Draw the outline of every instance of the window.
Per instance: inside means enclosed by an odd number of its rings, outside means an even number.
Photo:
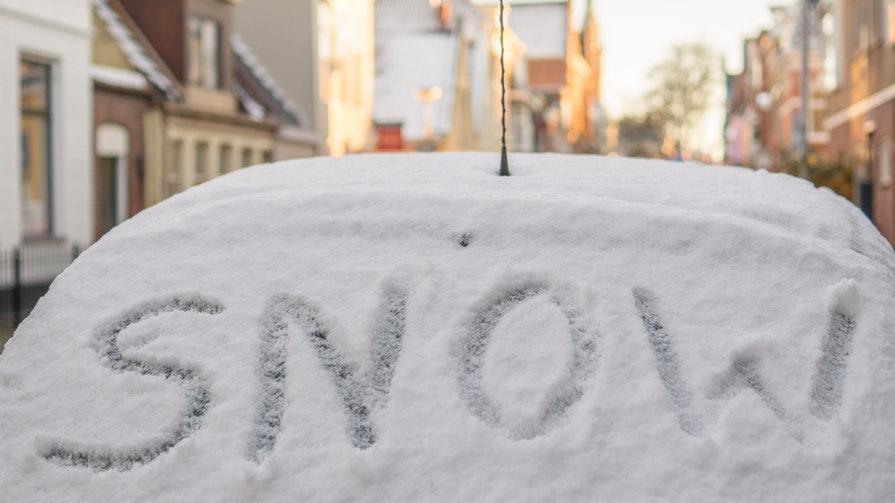
[[[270,150],[266,150],[262,152],[262,162],[267,163],[269,163],[273,161],[273,155],[271,151]]]
[[[118,187],[119,183],[119,157],[99,157],[95,172],[96,180],[96,209],[96,237],[102,236],[122,220],[118,209],[120,200]]]
[[[886,31],[887,37],[887,41],[890,43],[895,44],[895,0],[886,0],[886,6],[887,10],[883,17],[885,21],[887,29]]]
[[[219,158],[219,170],[220,174],[226,174],[232,170],[232,148],[229,144],[225,144],[220,146]]]
[[[180,140],[174,140],[170,146],[170,160],[166,177],[166,194],[170,196],[180,191],[182,186],[183,160],[183,142]]]
[[[242,167],[250,166],[254,163],[253,158],[253,152],[251,148],[246,147],[242,149]]]
[[[20,63],[21,147],[22,219],[23,232],[25,236],[46,235],[53,231],[53,208],[51,138],[51,65],[25,60]]]
[[[877,154],[879,161],[879,168],[880,172],[879,177],[880,184],[885,188],[890,186],[892,182],[891,148],[891,143],[887,138],[879,145]]]
[[[198,142],[195,147],[195,184],[203,183],[209,179],[208,152],[208,142]]]
[[[837,49],[838,47],[836,39],[837,33],[835,17],[832,12],[827,12],[822,19],[822,25],[824,40],[823,80],[825,89],[829,91],[835,90],[839,85],[839,55]]]
[[[119,124],[109,123],[99,124],[95,132],[96,164],[94,173],[95,177],[95,212],[94,231],[97,239],[127,217],[128,196],[127,191],[127,173],[129,153],[129,131]]]
[[[191,16],[188,23],[189,62],[188,83],[212,89],[221,89],[222,83],[221,24],[209,18],[197,16]]]

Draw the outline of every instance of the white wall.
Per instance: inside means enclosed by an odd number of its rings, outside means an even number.
[[[0,0],[0,247],[7,247],[21,241],[21,222],[19,64],[22,53],[45,58],[52,63],[52,141],[54,209],[54,237],[64,238],[85,246],[91,242],[93,214],[93,176],[91,134],[93,120],[91,83],[88,72],[91,51],[91,0]]]

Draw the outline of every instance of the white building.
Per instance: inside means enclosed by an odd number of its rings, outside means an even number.
[[[0,248],[26,244],[78,243],[86,247],[91,241],[92,217],[92,170],[91,155],[92,87],[88,72],[91,46],[91,13],[89,0],[0,0],[0,95]]]
[[[407,149],[430,150],[478,150],[483,123],[484,94],[494,82],[488,73],[489,51],[485,30],[487,20],[484,13],[467,0],[438,1],[428,2],[421,0],[378,0],[375,5],[375,32],[376,58],[373,121],[378,124],[400,124],[402,141]]]

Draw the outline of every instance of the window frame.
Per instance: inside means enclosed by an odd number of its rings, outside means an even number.
[[[186,27],[187,31],[187,80],[188,84],[208,89],[220,90],[224,88],[224,23],[213,17],[199,13],[193,13],[188,16]],[[209,27],[214,27],[214,48],[215,54],[209,59],[204,45],[207,41],[205,29]],[[214,75],[208,76],[207,65],[210,61],[213,65]]]
[[[48,237],[53,236],[56,230],[54,176],[55,153],[54,144],[54,110],[56,105],[54,80],[57,71],[55,61],[25,53],[19,53],[19,108],[20,157],[19,170],[21,197],[21,209],[20,222],[22,226],[22,234],[25,239]],[[24,125],[26,117],[38,117],[41,121],[42,144],[40,148],[44,159],[41,176],[43,181],[42,196],[42,204],[45,217],[40,225],[41,230],[33,231],[28,228],[33,226],[27,221],[24,209],[27,197],[25,183],[26,169],[30,169],[31,153]],[[43,107],[26,107],[24,97],[24,81],[26,64],[43,68]]]

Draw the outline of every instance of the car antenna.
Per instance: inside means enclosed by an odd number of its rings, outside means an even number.
[[[505,96],[506,92],[505,85],[504,48],[504,1],[500,0],[500,56],[501,78],[501,155],[499,176],[510,176],[508,164],[506,141],[506,113]]]

